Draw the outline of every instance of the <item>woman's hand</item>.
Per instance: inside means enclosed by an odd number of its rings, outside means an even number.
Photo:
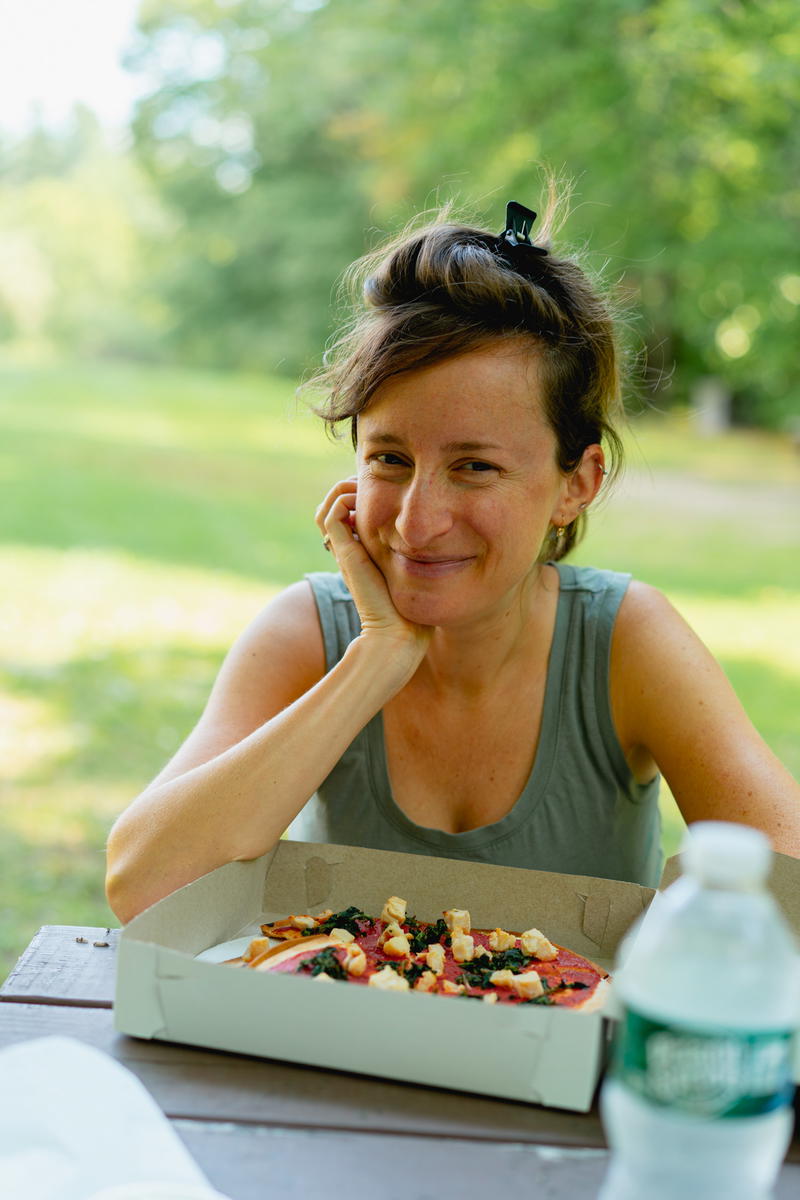
[[[404,619],[394,607],[383,575],[370,557],[355,531],[357,480],[353,477],[338,482],[328,493],[316,511],[315,519],[329,549],[334,555],[356,605],[362,625],[362,636],[366,638],[382,638],[390,648],[393,663],[398,666],[404,664],[407,670],[403,682],[412,676],[425,654],[432,634],[432,627],[418,625]]]

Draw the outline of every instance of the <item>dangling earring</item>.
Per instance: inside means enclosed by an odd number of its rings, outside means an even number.
[[[555,531],[555,538],[556,550],[559,551],[562,545],[566,528],[564,525],[560,525]]]

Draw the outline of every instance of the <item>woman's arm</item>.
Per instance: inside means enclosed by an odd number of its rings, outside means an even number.
[[[110,905],[123,921],[186,883],[228,861],[253,858],[269,849],[343,754],[349,743],[404,680],[387,654],[357,638],[340,661],[326,676],[319,625],[309,584],[299,584],[279,596],[237,642],[226,659],[198,725],[170,763],[122,815],[112,829],[108,844],[107,892]]]
[[[322,636],[310,584],[298,583],[277,597],[243,635],[226,658],[200,722],[170,763],[118,819],[109,836],[106,888],[111,908],[124,922],[174,890],[229,861],[251,859],[270,849],[365,725],[414,674],[426,650],[431,631],[402,620],[392,606],[382,577],[353,535],[348,516],[354,506],[355,486],[348,480],[330,492],[317,517],[330,539],[358,607],[363,631],[326,675]]]
[[[615,625],[611,661],[611,699],[615,725],[629,762],[643,764],[650,757],[662,772],[687,823],[704,819],[726,820],[753,825],[769,835],[776,850],[800,858],[800,786],[762,740],[745,713],[725,675],[709,651],[659,591],[633,581],[624,599]]]

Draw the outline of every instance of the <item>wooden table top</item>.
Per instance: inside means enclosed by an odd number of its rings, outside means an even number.
[[[32,1038],[56,1034],[71,1036],[104,1051],[131,1070],[147,1087],[213,1186],[235,1200],[263,1200],[266,1179],[273,1194],[313,1200],[330,1200],[345,1184],[352,1200],[413,1200],[458,1194],[462,1200],[510,1193],[518,1187],[551,1200],[596,1194],[608,1161],[598,1113],[576,1114],[525,1104],[161,1042],[135,1039],[115,1032],[112,1011],[117,930],[47,925],[37,934],[0,991],[0,1048]],[[780,1200],[800,1194],[800,1140],[796,1132],[775,1196]]]

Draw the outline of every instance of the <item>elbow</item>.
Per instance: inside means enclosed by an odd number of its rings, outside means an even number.
[[[107,843],[106,858],[105,893],[109,907],[122,924],[127,924],[161,896],[147,897],[142,892],[142,871],[138,870],[129,849],[125,846],[116,826],[112,830]]]
[[[145,906],[137,903],[131,894],[129,883],[125,872],[108,862],[105,880],[105,892],[108,904],[111,909],[122,925],[125,925],[142,911]]]
[[[142,911],[141,907],[137,907],[132,901],[128,893],[122,873],[109,869],[106,874],[105,883],[105,892],[108,904],[111,909],[122,925],[125,925]]]

